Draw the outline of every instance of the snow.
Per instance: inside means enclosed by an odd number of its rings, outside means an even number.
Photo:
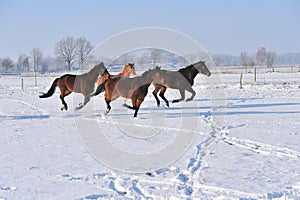
[[[164,199],[300,199],[300,119],[300,73],[259,73],[255,83],[253,74],[243,74],[243,89],[239,89],[239,74],[214,74],[210,77],[197,76],[194,87],[197,94],[192,102],[184,102],[177,104],[171,104],[168,109],[161,100],[161,107],[157,108],[152,93],[152,86],[138,114],[138,118],[133,120],[133,111],[122,107],[124,100],[121,98],[113,102],[111,113],[104,115],[105,105],[102,94],[93,98],[86,107],[78,112],[73,108],[83,100],[81,94],[72,94],[65,99],[69,106],[69,111],[60,111],[60,101],[57,90],[53,96],[47,99],[39,99],[39,92],[45,92],[50,86],[55,76],[38,76],[38,86],[34,86],[34,78],[29,76],[25,77],[13,76],[0,76],[0,97],[1,101],[0,118],[0,199]],[[95,123],[102,134],[94,133],[95,141],[100,135],[110,141],[112,146],[131,155],[149,155],[149,159],[131,166],[135,171],[129,171],[127,167],[128,162],[136,162],[135,157],[124,157],[122,166],[117,170],[119,164],[114,157],[110,157],[109,163],[101,161],[86,144],[83,137],[93,136],[93,134],[82,134],[90,132],[88,124]],[[160,162],[150,155],[160,152],[163,158],[163,149],[180,137],[185,143],[177,143],[172,146],[175,155]],[[166,97],[171,100],[180,94],[174,90],[167,90]],[[104,149],[101,140],[95,148],[111,156],[110,149]],[[24,81],[24,90],[21,89],[21,77]],[[85,124],[88,128],[84,129]]]

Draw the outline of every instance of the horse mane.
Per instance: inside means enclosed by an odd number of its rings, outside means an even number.
[[[162,68],[159,66],[157,66],[153,69],[149,69],[142,74],[141,77],[142,77],[151,72],[154,71],[160,70]]]
[[[98,72],[102,69],[100,68],[103,67],[105,68],[103,62],[101,62],[101,63],[96,65],[88,72],[86,73],[91,73]]]
[[[190,70],[192,68],[196,69],[194,66],[194,64],[191,64],[186,67],[179,69],[178,72],[182,72],[186,70]]]
[[[99,74],[99,71],[100,73],[101,69],[105,69],[104,72],[107,71],[108,74],[108,72],[103,63],[102,61],[101,63],[94,66],[90,71],[86,73],[81,75],[81,76],[85,76],[86,77],[90,80],[94,82],[98,78]]]
[[[181,72],[187,70],[191,70],[191,68],[193,68],[197,71],[198,71],[194,65],[197,65],[199,63],[205,63],[205,61],[198,61],[198,62],[191,64],[186,67],[179,69],[178,72]]]

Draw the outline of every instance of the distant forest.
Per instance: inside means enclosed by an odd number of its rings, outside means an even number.
[[[264,66],[270,68],[277,66],[294,66],[299,67],[300,63],[300,53],[292,53],[278,54],[274,51],[265,49],[267,47],[258,47],[256,53],[250,54],[244,50],[238,55],[232,55],[224,53],[218,54],[203,52],[197,52],[185,55],[181,57],[165,50],[157,49],[146,49],[127,53],[116,58],[102,57],[97,59],[94,55],[94,45],[83,37],[76,38],[68,36],[58,41],[54,50],[54,56],[44,56],[42,50],[39,48],[34,48],[27,54],[20,54],[17,60],[13,60],[9,57],[0,57],[0,73],[4,74],[29,72],[40,73],[82,70],[87,70],[93,65],[102,62],[116,66],[126,64],[129,62],[135,62],[140,68],[158,65],[162,65],[171,69],[179,66],[186,65],[188,60],[193,61],[205,60],[214,63],[210,66],[246,66]]]
[[[232,55],[224,53],[220,54],[210,54],[217,66],[238,66],[245,65],[245,63],[243,65],[241,62],[241,55],[239,56]],[[273,65],[276,66],[281,66],[288,65],[286,66],[295,65],[300,65],[300,53],[285,53],[283,54],[276,54],[274,60]],[[255,61],[256,55],[257,54],[249,54],[251,55],[247,55],[249,60],[247,64],[246,65],[251,66],[256,65]]]

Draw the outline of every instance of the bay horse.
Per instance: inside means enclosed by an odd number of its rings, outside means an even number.
[[[100,64],[96,65],[88,72],[82,75],[66,74],[54,80],[50,88],[47,93],[43,93],[38,97],[42,98],[46,98],[51,97],[54,93],[57,85],[59,87],[60,91],[60,97],[62,104],[61,110],[67,110],[68,108],[67,104],[64,99],[65,96],[67,96],[73,92],[80,93],[82,93],[84,97],[84,102],[79,104],[79,106],[75,108],[77,110],[81,109],[83,107],[89,102],[90,98],[90,93],[93,92],[95,84],[99,75],[105,76],[109,77],[109,74],[102,61]]]
[[[135,110],[134,117],[137,117],[138,110],[148,92],[148,88],[153,81],[160,79],[160,68],[156,67],[155,69],[149,70],[145,72],[140,76],[132,78],[128,78],[120,76],[112,78],[107,79],[102,85],[105,90],[105,99],[107,106],[107,108],[104,114],[108,114],[111,109],[110,102],[116,99],[121,96],[132,100],[132,106],[126,105],[128,104],[123,104],[124,107]]]
[[[129,63],[124,67],[123,71],[115,75],[110,75],[109,78],[114,78],[118,76],[120,76],[129,77],[131,74],[134,75],[136,74],[135,70],[134,63]],[[101,86],[108,77],[106,75],[103,75],[99,76],[99,77],[97,82],[98,86],[95,93],[91,94],[91,96],[95,96],[99,94],[104,91],[104,88]]]
[[[182,68],[177,71],[161,70],[161,76],[163,80],[162,84],[158,82],[153,82],[153,84],[155,88],[153,92],[152,93],[154,96],[157,102],[157,106],[159,107],[160,105],[160,101],[157,96],[157,94],[160,90],[160,92],[159,96],[163,99],[168,107],[169,107],[169,103],[167,99],[165,98],[164,93],[165,93],[167,88],[178,89],[180,93],[181,97],[180,99],[174,99],[171,103],[176,103],[181,101],[185,99],[185,90],[189,91],[193,95],[189,98],[185,100],[188,101],[192,101],[196,93],[192,88],[192,87],[194,83],[194,79],[198,73],[204,74],[205,75],[210,77],[211,73],[205,64],[205,61],[200,61],[183,68]]]

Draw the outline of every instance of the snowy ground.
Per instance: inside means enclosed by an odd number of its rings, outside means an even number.
[[[22,91],[20,77],[0,76],[0,122],[0,199],[137,199],[180,199],[300,199],[300,73],[266,73],[257,75],[257,83],[253,83],[253,74],[245,74],[243,89],[239,89],[239,74],[214,74],[208,78],[198,75],[194,89],[198,92],[193,102],[184,102],[180,104],[172,104],[167,109],[161,101],[161,108],[156,108],[154,99],[150,91],[144,102],[136,120],[132,120],[133,112],[121,107],[122,99],[112,102],[112,112],[104,118],[103,113],[105,109],[103,95],[97,96],[82,110],[74,112],[73,101],[76,106],[81,100],[80,94],[73,94],[66,98],[69,107],[68,111],[60,112],[60,102],[57,91],[53,97],[46,99],[38,99],[38,93],[47,90],[55,77],[38,77],[38,87],[33,87],[34,81],[32,77],[23,77],[25,87]],[[196,135],[191,145],[178,160],[168,165],[143,173],[127,173],[112,169],[98,161],[89,153],[82,143],[77,124],[79,120],[94,121],[107,133],[113,143],[124,149],[129,142],[131,145],[128,151],[137,152],[144,146],[146,151],[155,151],[151,147],[157,148],[173,139],[174,133],[184,134],[192,131]],[[133,126],[141,127],[145,130],[155,131],[161,127],[167,132],[165,137],[158,136],[148,147],[143,144],[123,137],[115,127],[131,130]],[[178,95],[175,91],[168,90],[166,95],[169,100]],[[177,125],[183,122],[189,122],[194,125]],[[214,76],[219,76],[223,82],[218,81]],[[202,83],[212,80],[210,84]]]

